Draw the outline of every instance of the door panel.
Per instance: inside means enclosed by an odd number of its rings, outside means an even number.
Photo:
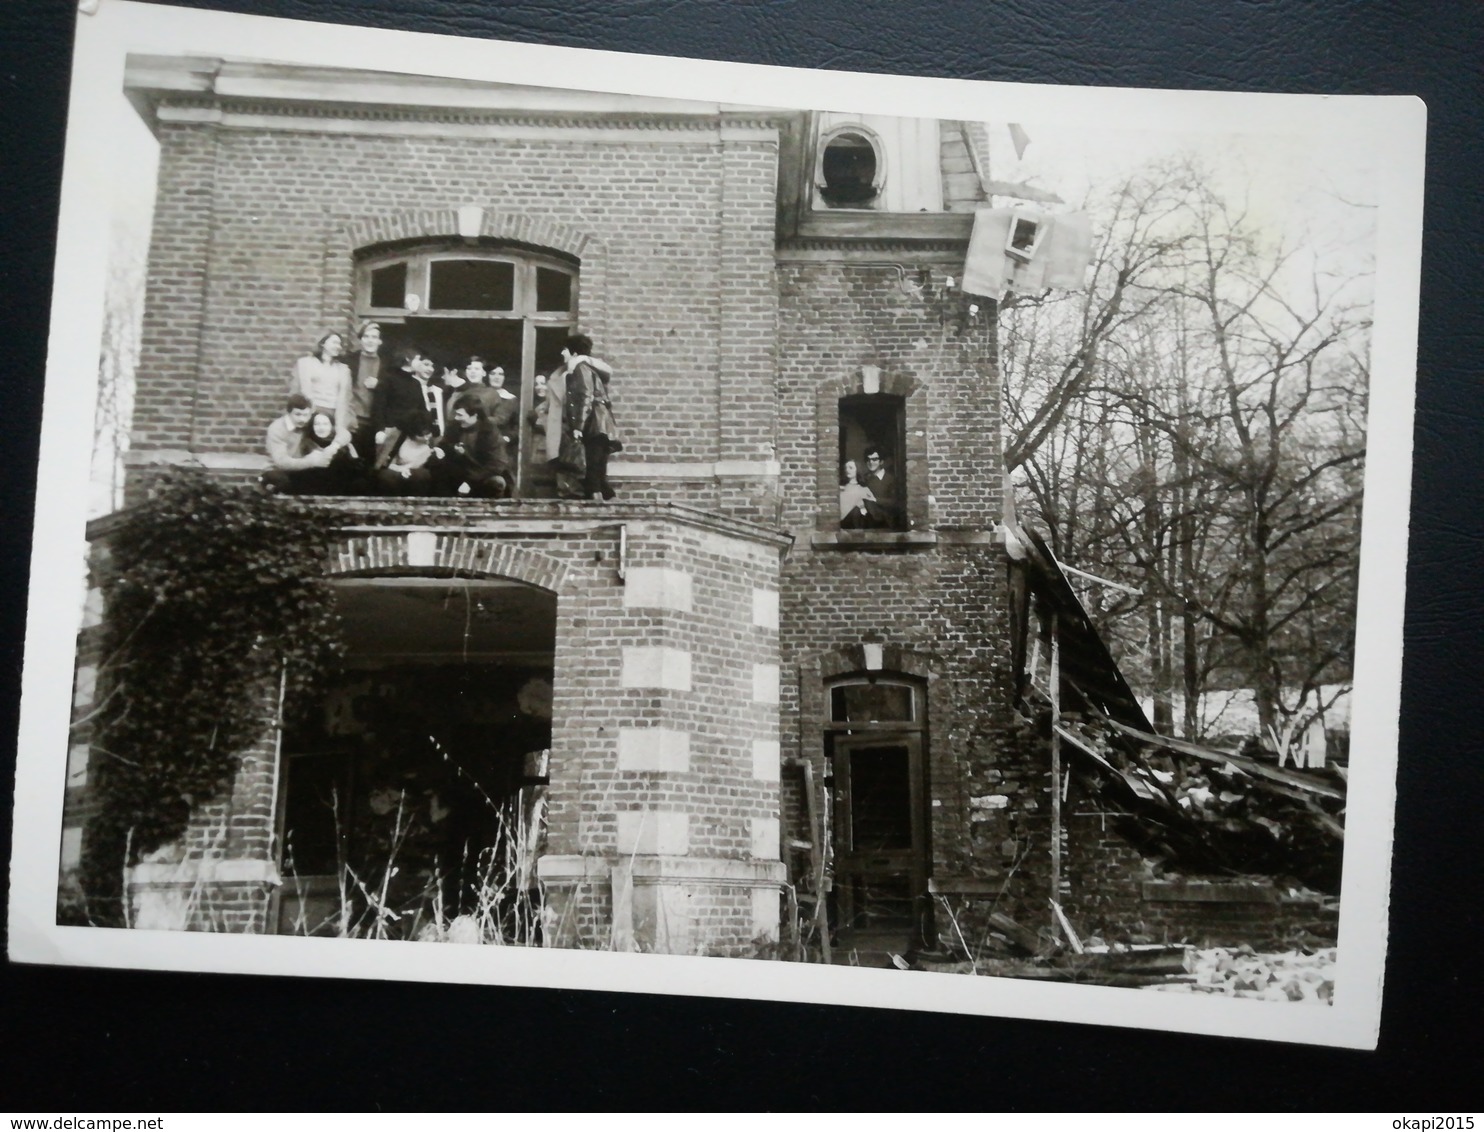
[[[856,949],[863,964],[885,958],[886,952],[900,953],[922,943],[926,893],[927,834],[920,737],[914,733],[905,735],[835,736],[833,757],[836,801],[836,922],[842,948]]]

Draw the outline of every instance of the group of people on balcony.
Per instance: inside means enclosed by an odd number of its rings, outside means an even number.
[[[270,465],[261,478],[267,490],[295,494],[362,494],[462,496],[493,499],[508,498],[515,490],[519,440],[519,399],[504,387],[504,370],[475,355],[436,378],[434,360],[416,346],[401,350],[390,360],[383,357],[381,326],[367,321],[357,331],[359,350],[343,354],[343,336],[329,331],[293,368],[286,410],[267,430],[266,449]],[[559,498],[606,500],[615,497],[607,472],[609,454],[622,448],[608,393],[613,367],[593,356],[591,338],[573,333],[562,346],[562,363],[550,375],[537,375],[530,418],[546,462],[552,466]]]

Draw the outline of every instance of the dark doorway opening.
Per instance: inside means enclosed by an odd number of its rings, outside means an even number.
[[[543,433],[532,419],[537,402],[532,382],[525,381],[524,373],[550,375],[562,366],[561,349],[571,330],[566,326],[539,326],[517,319],[475,318],[408,318],[401,324],[388,323],[382,327],[389,357],[395,358],[400,350],[415,346],[435,363],[435,373],[441,376],[448,369],[461,374],[469,356],[480,355],[491,372],[496,365],[504,369],[504,388],[515,396],[518,409],[510,445],[517,472],[516,494],[530,498],[555,497],[555,478],[547,463]]]
[[[477,938],[486,941],[539,943],[539,917],[533,893],[535,859],[540,853],[546,767],[550,743],[555,597],[519,583],[401,578],[346,582],[338,591],[351,654],[346,669],[327,689],[315,712],[284,727],[280,762],[280,888],[276,924],[280,933],[403,939]]]
[[[889,966],[892,957],[924,946],[931,937],[931,913],[927,891],[929,835],[923,744],[925,738],[918,687],[893,681],[858,680],[831,688],[831,720],[827,737],[833,795],[835,877],[833,891],[833,927],[838,948],[862,966]]]

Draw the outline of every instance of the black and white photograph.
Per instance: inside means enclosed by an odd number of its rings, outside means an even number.
[[[789,71],[306,23],[110,0],[77,27],[38,493],[9,911],[11,958],[77,965],[654,991],[1080,1021],[1374,1049],[1386,942],[1415,368],[1424,112],[1416,100],[1102,90]]]

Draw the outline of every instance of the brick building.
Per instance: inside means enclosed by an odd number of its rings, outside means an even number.
[[[545,943],[720,954],[771,954],[775,944],[870,957],[982,932],[991,908],[1043,924],[1050,880],[1047,746],[1016,713],[1002,491],[994,300],[959,291],[975,210],[988,207],[987,145],[982,124],[796,112],[206,59],[132,57],[126,91],[160,142],[160,168],[129,460],[128,499],[138,500],[158,467],[187,463],[243,479],[263,468],[263,429],[280,413],[290,365],[324,332],[378,319],[389,348],[416,342],[446,365],[473,351],[498,360],[520,405],[515,499],[336,499],[355,514],[331,563],[351,655],[318,728],[269,734],[244,755],[231,794],[199,807],[185,841],[137,867],[130,876],[136,923],[263,932],[332,929],[346,852],[373,869],[376,818],[458,826],[428,853],[495,844],[473,812],[541,792],[546,828],[535,865]],[[619,497],[609,504],[551,499],[530,420],[535,385],[575,328],[609,361],[625,448],[611,466]],[[842,528],[841,465],[878,447],[901,488],[901,507],[883,527]],[[1099,826],[1067,873],[1137,903],[1139,858]],[[378,705],[405,705],[398,727],[442,732],[460,781],[424,742],[373,751]],[[63,868],[75,863],[87,816],[87,745],[72,750]],[[85,633],[76,702],[85,709],[94,679]],[[1094,864],[1126,866],[1104,884]]]

